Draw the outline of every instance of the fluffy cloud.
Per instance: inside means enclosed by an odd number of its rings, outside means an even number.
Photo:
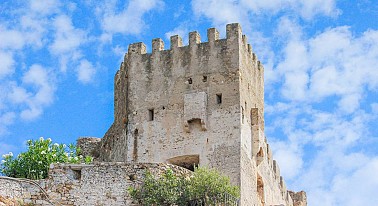
[[[360,144],[368,141],[372,138],[369,133],[369,122],[374,121],[374,114],[369,114],[361,111],[348,115],[315,109],[311,105],[287,103],[278,103],[276,104],[267,106],[266,115],[274,124],[267,125],[267,132],[270,134],[276,134],[281,133],[281,137],[286,135],[287,139],[275,139],[273,135],[268,135],[274,153],[273,157],[278,160],[282,174],[288,182],[292,189],[302,189],[306,191],[308,195],[309,205],[353,205],[351,203],[345,204],[343,197],[349,195],[348,189],[335,191],[340,181],[351,185],[347,188],[352,188],[355,182],[351,181],[350,177],[365,169],[367,164],[377,157],[365,155],[360,148]],[[371,203],[371,200],[365,200],[368,196],[361,193],[358,197],[354,197],[355,200],[360,199]],[[372,187],[368,187],[366,194],[373,192]]]
[[[46,69],[39,65],[32,65],[28,71],[24,74],[23,79],[23,83],[27,85],[31,85],[35,90],[34,94],[29,94],[21,88],[14,87],[14,89],[11,95],[13,97],[12,100],[17,100],[14,102],[23,102],[29,107],[21,112],[21,118],[27,120],[31,120],[37,118],[42,112],[44,107],[50,105],[53,101],[54,94],[55,90],[55,87],[53,83],[53,77],[48,73]]]
[[[226,0],[222,1],[210,0],[193,0],[192,3],[193,12],[198,16],[204,16],[212,20],[213,24],[218,27],[231,22],[238,22],[242,24],[248,32],[251,24],[249,20],[250,14],[255,16],[260,15],[264,15],[271,16],[280,12],[286,12],[294,14],[299,14],[300,17],[306,20],[312,20],[316,15],[337,16],[340,12],[336,7],[336,0],[281,0],[283,1],[267,0],[263,1],[259,0]],[[222,10],[222,14],[218,13]]]
[[[237,22],[242,23],[247,28],[250,24],[248,18],[248,14],[246,8],[243,8],[243,6],[240,2],[232,0],[217,1],[215,0],[192,0],[192,9],[194,13],[198,16],[204,16],[211,19],[215,27],[224,27],[225,24],[232,22]],[[219,31],[222,33],[224,31]],[[220,13],[221,10],[221,15]]]
[[[291,101],[299,101],[316,102],[332,96],[339,96],[338,106],[342,111],[350,113],[359,108],[359,103],[365,92],[364,87],[366,87],[376,91],[378,83],[378,75],[375,67],[378,63],[378,31],[370,30],[366,32],[359,37],[354,37],[349,27],[336,27],[325,31],[309,39],[298,38],[297,36],[288,38],[288,42],[283,49],[283,53],[284,59],[277,64],[276,71],[284,78],[282,93],[285,98]],[[290,26],[285,28],[291,30]]]
[[[13,73],[14,71],[14,60],[12,54],[0,51],[0,57],[1,61],[0,68],[0,78],[1,80],[3,76],[4,77]]]
[[[57,54],[63,54],[74,51],[75,50],[85,41],[85,32],[82,30],[75,28],[72,24],[71,18],[69,16],[65,15],[61,15],[57,17],[56,17],[53,23],[56,32],[55,33],[54,41],[53,42],[50,46],[52,53]]]
[[[77,69],[77,77],[80,82],[84,83],[88,83],[92,81],[94,77],[96,71],[91,62],[90,62],[86,60],[81,60],[81,61]]]
[[[14,121],[16,116],[14,112],[8,112],[4,113],[0,113],[0,135],[4,135],[2,134],[6,133],[6,127],[9,125],[13,124]],[[1,152],[0,154],[2,154]]]
[[[189,32],[188,25],[185,23],[184,23],[179,26],[175,28],[171,31],[170,31],[165,34],[167,40],[169,41],[171,36],[178,35],[183,38],[183,43],[184,45],[188,43],[188,36]]]
[[[30,1],[30,9],[34,12],[40,15],[46,15],[58,12],[60,4],[58,0],[47,0],[45,1]]]
[[[127,34],[139,34],[146,25],[143,19],[142,20],[143,15],[152,10],[164,6],[163,2],[159,0],[132,0],[129,2],[124,4],[121,11],[118,11],[117,6],[117,1],[106,1],[105,5],[97,9],[101,11],[101,19],[102,27],[105,33],[112,34],[118,33]]]
[[[53,23],[55,32],[54,39],[53,43],[49,47],[51,52],[59,57],[60,61],[60,68],[62,72],[66,72],[68,62],[74,62],[79,61],[82,56],[81,47],[84,43],[85,44],[87,39],[85,31],[81,29],[75,28],[70,17],[66,15],[59,15],[54,19]]]

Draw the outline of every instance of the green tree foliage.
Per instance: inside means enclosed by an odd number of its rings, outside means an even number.
[[[52,143],[51,138],[45,139],[42,137],[38,140],[27,140],[28,151],[21,153],[16,157],[11,153],[3,155],[3,159],[1,162],[1,172],[5,175],[11,177],[34,179],[41,179],[46,178],[48,174],[48,170],[51,163],[83,163],[81,162],[89,163],[92,161],[92,157],[85,157],[77,155],[81,150],[72,144],[71,143],[68,147],[64,144]]]
[[[146,172],[143,185],[140,189],[135,189],[131,187],[128,190],[130,194],[134,199],[138,201],[144,205],[170,205],[175,204],[181,201],[181,192],[183,188],[184,184],[184,179],[173,174],[173,171],[169,169],[159,178],[157,178],[148,171]]]
[[[231,185],[230,178],[221,174],[215,169],[209,169],[205,167],[197,167],[194,172],[193,177],[188,180],[186,185],[186,192],[189,200],[198,199],[204,198],[211,202],[211,197],[218,197],[217,201],[218,200],[223,200],[224,194],[228,194],[234,197],[240,197],[239,187]]]
[[[239,189],[237,186],[232,186],[229,178],[221,174],[216,170],[203,167],[197,167],[190,178],[186,178],[182,176],[176,176],[172,170],[168,170],[160,177],[155,177],[147,170],[143,184],[138,188],[128,188],[128,191],[132,198],[143,205],[186,205],[193,200],[203,200],[209,204],[214,204],[214,197],[218,201],[224,201],[224,195],[227,194],[237,198],[240,196]]]

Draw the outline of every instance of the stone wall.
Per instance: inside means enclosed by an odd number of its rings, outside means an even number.
[[[175,174],[180,175],[190,175],[190,171],[186,169],[173,165],[159,163],[159,164],[150,163],[143,164],[107,163],[104,162],[93,165],[62,164],[55,164],[51,166],[48,179],[33,181],[20,179],[0,178],[0,197],[4,197],[26,203],[31,203],[35,205],[92,205],[96,206],[105,205],[119,206],[124,205],[135,205],[125,189],[132,187],[142,182],[145,174],[145,170],[149,170],[156,175],[161,175],[168,169],[172,169]],[[43,191],[48,195],[46,196]]]
[[[90,157],[98,156],[97,152],[96,151],[98,150],[101,140],[101,138],[91,137],[79,137],[77,140],[76,146],[79,148],[80,148],[80,155],[87,156],[92,156]]]

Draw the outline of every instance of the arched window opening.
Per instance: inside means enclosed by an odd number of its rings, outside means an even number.
[[[182,167],[192,171],[194,171],[194,168],[198,166],[199,164],[199,155],[185,155],[183,156],[179,156],[171,158],[167,160],[168,163]]]

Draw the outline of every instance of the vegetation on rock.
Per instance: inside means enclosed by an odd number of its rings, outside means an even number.
[[[88,163],[92,162],[93,158],[91,157],[84,157],[78,154],[81,150],[71,143],[68,147],[64,144],[53,143],[50,138],[46,139],[42,137],[37,140],[27,140],[28,151],[21,153],[16,157],[14,157],[12,152],[9,153],[2,156],[3,158],[0,165],[1,173],[7,176],[12,177],[20,178],[37,179],[42,179],[48,177],[48,171],[50,164],[55,163]]]

